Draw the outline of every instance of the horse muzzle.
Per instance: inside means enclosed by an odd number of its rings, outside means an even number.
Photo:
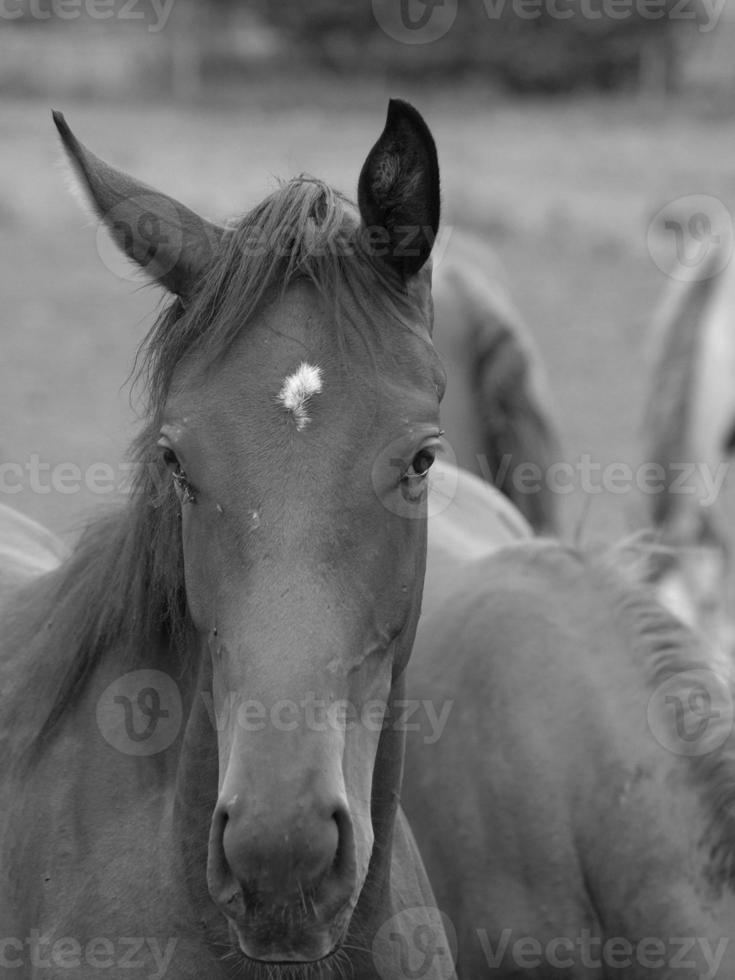
[[[221,796],[212,818],[207,872],[210,895],[226,917],[242,951],[252,959],[265,961],[302,962],[318,960],[330,954],[345,936],[360,889],[353,823],[345,797],[315,790],[308,797],[298,796],[286,807],[284,800],[272,800],[267,807]]]

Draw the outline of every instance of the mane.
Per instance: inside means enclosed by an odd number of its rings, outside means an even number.
[[[660,562],[667,563],[671,557],[669,549],[652,539],[639,535],[594,556],[587,556],[588,572],[611,597],[616,617],[626,631],[650,693],[667,683],[669,694],[676,692],[678,686],[683,705],[689,703],[691,687],[682,675],[689,671],[707,671],[717,676],[712,681],[735,703],[732,667],[723,668],[722,661],[708,643],[658,603],[650,576],[651,567]],[[732,718],[726,713],[713,713],[708,719],[707,737],[712,747],[700,754],[688,754],[682,761],[687,768],[691,784],[698,790],[709,821],[707,840],[710,846],[709,878],[715,887],[726,884],[735,891],[735,734],[732,729]]]
[[[22,606],[19,619],[32,618],[31,633],[23,642],[46,642],[51,635],[59,660],[38,662],[35,683],[51,706],[40,722],[35,744],[42,745],[66,710],[80,695],[104,651],[113,650],[123,664],[134,664],[161,647],[168,651],[167,668],[182,675],[190,668],[184,652],[193,648],[193,629],[186,608],[178,504],[169,475],[156,447],[163,409],[177,368],[187,359],[197,357],[206,369],[225,357],[239,333],[298,280],[310,283],[326,307],[335,331],[335,343],[341,351],[347,329],[356,332],[370,349],[364,325],[377,316],[403,323],[415,300],[385,263],[372,261],[361,240],[359,219],[354,204],[322,181],[303,176],[287,182],[225,232],[218,252],[187,307],[177,298],[164,309],[139,349],[133,381],[146,387],[146,423],[131,450],[135,473],[131,495],[122,509],[89,525],[70,559]]]
[[[677,284],[671,291],[654,324],[654,330],[657,334],[651,388],[644,410],[643,430],[646,443],[646,461],[661,464],[665,474],[665,490],[651,496],[652,522],[658,526],[665,524],[671,516],[675,501],[668,491],[672,478],[670,464],[688,462],[691,451],[688,438],[695,374],[706,311],[719,285],[719,276],[711,273],[719,258],[718,248],[711,248],[701,278],[696,281]]]

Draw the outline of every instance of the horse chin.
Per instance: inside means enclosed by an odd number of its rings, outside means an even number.
[[[233,942],[248,960],[272,965],[281,964],[293,967],[321,962],[325,963],[338,954],[346,934],[350,916],[348,912],[336,919],[324,924],[313,921],[306,921],[302,924],[286,924],[276,921],[269,923],[261,920],[255,923],[242,924],[230,922],[230,933]]]

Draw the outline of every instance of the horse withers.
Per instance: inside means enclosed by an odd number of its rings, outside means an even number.
[[[0,975],[18,978],[123,976],[228,977],[400,977],[411,967],[415,933],[428,929],[437,952],[422,974],[444,980],[453,975],[451,950],[407,822],[397,802],[403,759],[403,731],[387,722],[403,695],[403,677],[419,615],[426,549],[426,482],[440,439],[439,408],[445,377],[431,342],[430,251],[439,220],[438,163],[431,133],[415,109],[392,100],[385,127],[359,174],[358,207],[318,179],[300,178],[284,184],[235,225],[219,227],[104,163],[79,143],[58,113],[55,122],[84,193],[121,248],[173,296],[146,341],[143,366],[150,400],[147,423],[136,444],[137,483],[125,508],[91,525],[73,554],[58,569],[20,586],[2,606],[0,844]]]

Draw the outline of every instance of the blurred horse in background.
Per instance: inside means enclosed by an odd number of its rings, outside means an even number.
[[[594,555],[553,542],[522,541],[496,526],[493,542],[478,540],[479,556],[447,544],[441,569],[427,570],[424,606],[406,686],[419,704],[429,699],[444,726],[417,726],[409,733],[402,796],[440,904],[451,912],[458,935],[458,973],[461,979],[569,978],[678,976],[685,980],[730,980],[735,973],[735,822],[735,691],[731,658],[724,656],[720,598],[725,547],[701,501],[682,515],[673,485],[668,498],[654,501],[660,532],[642,532]],[[660,461],[688,460],[679,446],[681,417],[701,418],[691,374],[701,366],[696,337],[678,313],[657,380],[664,389],[653,396],[659,434],[671,421],[672,404],[680,413],[666,431]],[[728,453],[727,411],[708,459],[716,462]],[[697,424],[685,429],[696,446]]]
[[[633,553],[585,554],[550,540],[509,543],[469,562],[459,555],[434,605],[425,602],[406,684],[417,704],[430,703],[442,727],[417,723],[408,735],[402,798],[440,904],[451,916],[458,935],[458,975],[463,980],[485,977],[589,980],[605,977],[731,980],[735,973],[735,741],[732,679],[697,635],[664,609],[646,581],[636,581]]]
[[[444,254],[437,257],[434,273],[434,342],[447,372],[448,384],[442,407],[442,424],[458,465],[496,485],[516,506],[538,533],[553,534],[558,531],[557,502],[544,477],[550,465],[559,459],[559,445],[545,371],[533,338],[509,296],[498,260],[489,244],[477,235],[453,228]],[[524,464],[533,466],[533,485],[518,479]]]
[[[651,382],[642,425],[643,458],[646,464],[657,467],[658,492],[647,494],[649,524],[658,530],[661,541],[672,548],[678,559],[660,581],[662,596],[689,624],[701,629],[704,635],[730,653],[735,649],[735,578],[732,559],[735,545],[735,489],[729,467],[735,445],[735,268],[723,262],[718,245],[712,241],[708,255],[690,282],[672,279],[653,318],[650,337]]]

